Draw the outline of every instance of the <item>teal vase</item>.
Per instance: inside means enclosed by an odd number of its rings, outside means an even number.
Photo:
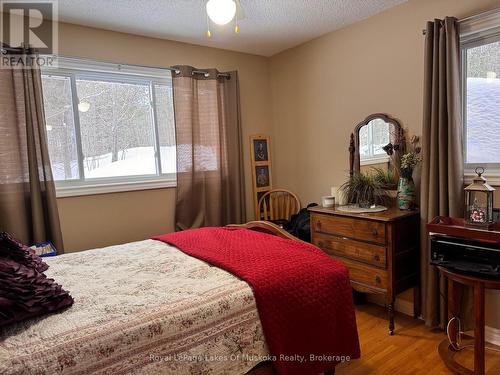
[[[404,210],[408,210],[413,209],[415,201],[415,185],[413,179],[411,178],[400,177],[398,185],[398,205],[399,209]]]

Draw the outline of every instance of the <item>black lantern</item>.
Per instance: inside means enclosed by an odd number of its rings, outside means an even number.
[[[496,190],[488,184],[486,180],[482,175],[484,172],[484,168],[478,167],[475,171],[478,176],[474,178],[473,183],[465,188],[465,210],[466,214],[465,219],[466,226],[477,227],[487,229],[489,229],[493,223],[493,192]]]

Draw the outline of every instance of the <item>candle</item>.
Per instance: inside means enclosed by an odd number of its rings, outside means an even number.
[[[345,205],[346,203],[346,199],[345,195],[340,187],[334,186],[332,187],[331,188],[331,196],[335,198],[335,204],[338,205]]]

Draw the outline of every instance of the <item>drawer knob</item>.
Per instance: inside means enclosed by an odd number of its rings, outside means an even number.
[[[380,261],[380,256],[377,254],[374,255],[374,260],[376,261]]]
[[[377,229],[373,229],[372,232],[373,236],[378,236],[378,230]]]
[[[323,247],[324,245],[322,241],[318,241],[318,245],[319,247]]]
[[[382,283],[381,282],[381,280],[380,276],[376,276],[375,278],[375,282],[378,284]]]

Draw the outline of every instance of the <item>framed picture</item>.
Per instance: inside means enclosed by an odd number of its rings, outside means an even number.
[[[253,142],[253,158],[255,162],[265,162],[269,161],[268,150],[268,140],[266,139],[254,139]]]
[[[259,210],[258,203],[263,194],[272,189],[271,151],[270,148],[270,137],[263,134],[250,135],[251,166],[253,185],[253,193],[255,208],[255,216],[257,219]]]
[[[257,188],[269,188],[270,184],[270,177],[269,166],[256,166],[255,169],[256,180],[256,184]]]

